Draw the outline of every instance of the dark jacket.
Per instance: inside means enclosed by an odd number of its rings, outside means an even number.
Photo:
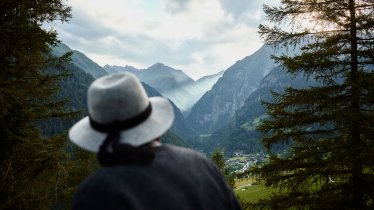
[[[144,165],[128,164],[101,168],[92,175],[87,178],[79,187],[74,197],[73,204],[73,209],[78,210],[90,210],[103,209],[114,210],[118,209],[139,210],[227,210],[241,209],[232,191],[225,182],[216,167],[208,160],[200,154],[192,150],[169,145],[164,145],[154,148],[155,153],[155,157],[150,165]]]

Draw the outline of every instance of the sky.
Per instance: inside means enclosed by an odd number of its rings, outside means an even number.
[[[51,26],[58,31],[60,40],[74,50],[78,50],[100,65],[132,66],[139,69],[144,69],[158,62],[183,71],[194,79],[213,74],[225,70],[236,62],[253,53],[263,45],[257,32],[259,23],[266,23],[265,16],[262,10],[262,4],[274,5],[279,0],[105,0],[70,0],[65,3],[72,7],[72,17],[68,23],[55,23]]]

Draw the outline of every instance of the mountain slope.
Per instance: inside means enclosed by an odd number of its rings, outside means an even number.
[[[57,46],[52,48],[52,53],[56,56],[60,56],[68,52],[72,52],[71,58],[71,62],[77,67],[88,73],[95,78],[100,78],[98,77],[104,76],[108,74],[105,70],[96,63],[87,57],[87,56],[80,52],[75,50],[71,50],[68,46],[62,43]]]
[[[192,96],[187,102],[185,108],[185,116],[188,115],[188,114],[190,110],[197,101],[208,91],[209,91],[218,80],[220,78],[221,78],[224,73],[224,71],[222,71],[218,73],[217,74],[205,76],[199,79],[192,84],[187,86],[186,89],[190,92]]]
[[[74,111],[81,111],[77,116],[66,118],[53,118],[36,123],[42,131],[43,135],[50,136],[57,134],[63,134],[76,122],[83,117],[87,115],[87,91],[89,86],[95,79],[92,75],[78,67],[75,62],[72,62],[66,66],[69,76],[59,82],[60,89],[55,96],[56,100],[69,99],[68,103],[66,105],[66,109]],[[181,112],[174,104],[172,104],[174,109],[175,119],[171,129],[161,138],[164,143],[170,143],[182,146],[189,146],[185,143],[184,138],[195,138],[194,133],[188,128]],[[160,96],[160,94],[154,89],[146,84],[143,83],[144,88],[149,96]],[[51,69],[51,73],[55,70]]]
[[[157,63],[144,70],[140,70],[130,66],[120,67],[122,66],[115,66],[105,65],[104,68],[108,73],[129,72],[133,73],[143,82],[149,85],[159,91],[163,96],[168,98],[176,104],[179,109],[183,112],[188,111],[201,97],[204,93],[211,89],[214,83],[222,76],[223,72],[220,72],[214,75],[207,76],[200,79],[196,81],[194,81],[184,73],[180,70],[176,70],[161,63]]]
[[[259,86],[261,80],[270,70],[276,66],[274,62],[270,57],[274,52],[270,46],[264,46],[253,54],[237,62],[225,71],[222,77],[218,81],[192,108],[187,120],[198,133],[210,133],[217,129],[223,127],[226,123],[244,103],[245,99]]]
[[[307,79],[302,75],[293,76],[285,73],[279,66],[270,71],[268,75],[264,77],[259,86],[245,101],[242,107],[236,112],[234,116],[225,127],[217,130],[207,139],[200,143],[199,147],[207,151],[211,151],[216,147],[224,148],[227,151],[242,150],[251,153],[262,151],[263,148],[260,142],[261,134],[255,130],[255,129],[263,119],[267,117],[265,113],[266,111],[261,102],[262,101],[272,101],[271,91],[280,92],[284,91],[284,89],[288,87],[301,88],[309,86],[317,86],[318,84],[314,79]]]
[[[148,84],[160,92],[164,97],[168,98],[172,101],[183,111],[187,109],[187,104],[189,103],[189,99],[194,96],[185,88],[195,82],[181,70],[176,70],[161,63],[157,63],[144,70],[142,70],[138,77],[144,82]]]
[[[178,108],[172,101],[171,103],[173,107],[175,117],[174,122],[170,130],[172,131],[188,143],[190,141],[197,138],[197,134],[192,130],[191,130],[186,122],[182,113]],[[148,85],[144,83],[143,84],[143,85],[149,97],[158,96],[162,96],[159,92]]]
[[[142,81],[143,81],[162,93],[182,88],[185,86],[194,82],[195,81],[188,76],[183,72],[184,71],[174,69],[165,65],[160,63],[156,63],[148,68],[141,71],[139,75]]]

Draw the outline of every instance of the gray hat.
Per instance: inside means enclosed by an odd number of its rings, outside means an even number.
[[[167,99],[160,97],[148,97],[142,85],[135,75],[128,73],[119,73],[102,77],[94,81],[88,89],[88,111],[90,116],[85,117],[72,126],[69,132],[69,137],[72,142],[82,148],[90,151],[97,152],[109,133],[105,129],[120,126],[120,143],[126,143],[134,146],[138,146],[150,142],[165,133],[171,126],[173,122],[174,116],[173,108]]]

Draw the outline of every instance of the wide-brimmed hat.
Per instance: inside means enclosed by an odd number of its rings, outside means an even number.
[[[113,130],[119,130],[120,138],[119,142],[137,146],[150,142],[165,133],[171,126],[173,122],[174,116],[173,108],[167,99],[160,97],[148,97],[142,85],[135,75],[128,73],[119,73],[102,77],[94,81],[89,88],[87,98],[89,116],[82,119],[72,126],[69,132],[69,137],[72,142],[82,148],[90,151],[97,152],[109,133]]]

